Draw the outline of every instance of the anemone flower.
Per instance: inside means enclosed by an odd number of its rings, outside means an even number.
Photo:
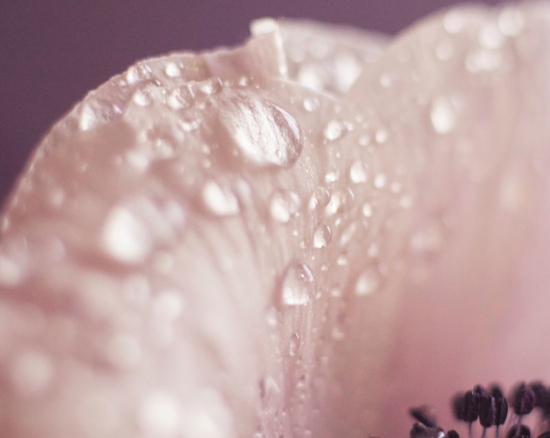
[[[406,436],[412,426],[406,410],[424,403],[434,407],[446,428],[453,427],[448,401],[456,391],[497,380],[507,387],[520,379],[547,378],[547,349],[543,342],[550,330],[547,301],[550,202],[548,196],[550,78],[550,8],[547,3],[518,3],[496,10],[473,6],[452,9],[424,20],[393,39],[353,29],[264,19],[253,24],[251,40],[242,47],[201,54],[178,53],[138,63],[91,93],[51,130],[37,149],[4,210],[0,256],[0,435],[12,437],[188,437],[193,438]],[[444,436],[414,429],[415,437]],[[414,415],[429,427],[426,410]]]

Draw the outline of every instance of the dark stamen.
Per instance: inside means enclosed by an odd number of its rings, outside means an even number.
[[[523,425],[515,425],[507,432],[509,433],[505,436],[508,438],[530,438],[531,434],[530,430],[527,426]]]
[[[421,423],[415,423],[412,428],[410,432],[410,438],[446,438],[446,435],[443,429],[439,428],[434,428],[428,427]]]
[[[437,428],[437,422],[435,417],[433,413],[428,406],[420,406],[422,407],[412,408],[409,410],[409,414],[416,420],[424,425],[429,428]]]
[[[513,393],[512,400],[514,413],[519,416],[527,415],[534,409],[537,399],[534,391],[529,386],[524,383],[522,383],[516,387]]]

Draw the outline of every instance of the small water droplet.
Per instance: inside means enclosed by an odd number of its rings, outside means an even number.
[[[367,134],[364,134],[359,137],[358,142],[360,146],[365,147],[369,146],[371,143],[371,135]]]
[[[193,84],[195,89],[200,93],[206,96],[212,96],[221,92],[223,88],[223,83],[220,78],[216,77],[202,81],[196,82]]]
[[[368,202],[366,202],[362,205],[361,210],[362,214],[367,218],[373,217],[372,216],[373,212],[373,208],[372,203]]]
[[[430,118],[432,126],[435,132],[439,134],[446,134],[452,131],[455,125],[456,119],[456,111],[451,101],[445,97],[439,96],[432,100],[430,114]]]
[[[334,119],[329,122],[325,127],[323,131],[323,134],[327,141],[332,142],[330,141],[335,141],[342,138],[346,135],[349,130],[348,124],[344,121],[340,119]]]
[[[376,175],[374,179],[374,187],[378,189],[381,189],[385,187],[387,182],[387,178],[385,174],[384,173],[380,173]]]
[[[319,107],[320,106],[320,102],[318,98],[314,97],[306,97],[303,101],[303,105],[304,109],[308,112],[312,112],[316,111]]]
[[[132,336],[125,334],[115,334],[107,344],[106,349],[106,357],[110,364],[117,369],[124,370],[130,369],[136,366],[140,361],[142,357],[142,351],[141,346],[137,339]]]
[[[15,261],[10,258],[0,254],[0,283],[5,286],[15,286],[22,280],[23,276],[23,270],[21,266]]]
[[[328,204],[325,209],[325,213],[329,216],[342,213],[348,210],[353,204],[354,200],[354,196],[352,191],[348,189],[338,189],[333,192],[331,196]]]
[[[356,295],[361,296],[367,296],[372,294],[376,292],[380,288],[381,282],[381,276],[380,272],[376,267],[370,266],[363,270],[357,279],[355,285],[355,291]]]
[[[297,76],[300,83],[306,87],[316,90],[322,90],[325,88],[325,84],[328,80],[326,72],[321,71],[316,64],[309,62],[302,62],[297,75]]]
[[[289,348],[289,352],[290,356],[295,356],[300,346],[300,337],[297,333],[293,333],[290,339]]]
[[[101,237],[101,243],[105,251],[112,257],[122,262],[131,264],[143,262],[148,255],[152,246],[151,237],[144,223],[129,210],[125,207],[120,206],[112,209],[105,221]]]
[[[332,238],[332,232],[329,226],[324,223],[320,223],[315,229],[313,237],[313,246],[318,249],[326,247],[330,242]]]
[[[336,261],[337,266],[347,266],[349,262],[348,257],[346,253],[344,253],[339,255]]]
[[[351,165],[349,170],[350,178],[354,184],[358,184],[367,182],[368,176],[366,168],[364,164],[361,160],[355,160]]]
[[[273,307],[271,307],[267,310],[266,315],[266,321],[268,326],[273,328],[277,326],[278,322],[277,314],[277,310]]]
[[[37,396],[43,393],[50,384],[54,374],[54,366],[50,358],[46,355],[35,350],[27,349],[16,354],[10,364],[9,373],[14,389],[19,395],[29,397]]]
[[[411,236],[410,243],[410,249],[416,253],[423,253],[427,255],[433,255],[439,252],[443,244],[444,236],[444,230],[442,222],[439,220],[430,220],[424,224]]]
[[[328,203],[330,199],[330,195],[329,191],[325,188],[320,186],[315,189],[310,198],[308,205],[309,209],[313,211],[324,208]]]
[[[152,304],[152,312],[156,320],[163,322],[172,322],[181,316],[184,308],[184,304],[181,292],[174,290],[169,290],[161,292],[155,299]]]
[[[344,339],[345,338],[345,334],[343,325],[341,322],[337,321],[333,327],[331,331],[331,338],[336,341],[340,341]]]
[[[146,435],[155,436],[173,436],[177,433],[180,427],[181,409],[179,402],[171,395],[163,393],[154,393],[147,396],[141,403],[138,414],[139,425]]]
[[[281,287],[281,296],[283,304],[289,306],[304,305],[308,303],[314,295],[315,281],[313,273],[310,267],[305,264],[297,262],[291,262],[283,275]]]
[[[338,181],[340,177],[340,175],[338,171],[330,171],[326,173],[324,178],[326,183],[329,184],[330,184],[334,183]]]
[[[516,36],[520,34],[523,30],[525,23],[525,19],[521,11],[515,7],[509,6],[503,9],[499,15],[498,20],[498,26],[500,30],[504,35],[509,36]]]
[[[272,219],[278,222],[287,223],[293,218],[297,216],[299,212],[301,201],[299,197],[295,192],[286,190],[276,190],[270,198],[269,210]]]
[[[270,101],[249,96],[243,93],[239,93],[222,100],[218,117],[224,135],[236,149],[237,153],[242,155],[258,166],[269,166],[290,167],[298,160],[303,148],[303,137],[296,119],[284,110]]]
[[[164,71],[167,77],[173,78],[181,76],[181,72],[182,73],[180,68],[176,63],[172,62],[168,62],[165,66],[165,67]]]
[[[133,94],[132,98],[132,102],[137,105],[143,107],[150,106],[153,101],[153,97],[148,88],[138,90]]]
[[[168,97],[167,102],[170,107],[176,110],[183,109],[191,107],[194,103],[194,96],[192,92],[188,86],[182,86],[173,90]]]
[[[440,42],[436,47],[436,54],[437,58],[443,61],[450,60],[454,53],[454,48],[452,44],[448,41],[443,40],[445,41]]]
[[[353,221],[347,225],[341,235],[339,240],[339,244],[344,247],[348,245],[352,240],[356,234],[359,228],[359,224],[361,224],[357,221]]]
[[[134,84],[138,82],[147,80],[151,78],[152,72],[150,67],[143,64],[138,64],[133,66],[132,66],[127,70],[126,75],[126,81],[130,84]]]
[[[450,34],[457,34],[461,32],[465,28],[466,24],[466,18],[462,12],[458,10],[451,10],[445,14],[443,21],[443,25],[445,30]]]
[[[378,144],[382,144],[386,143],[389,138],[389,133],[387,129],[382,127],[382,128],[377,129],[375,133],[375,139]]]
[[[121,114],[120,108],[111,102],[105,101],[100,99],[96,100],[90,98],[80,104],[78,112],[79,115],[78,124],[80,130],[85,131],[91,130],[112,120],[117,116]]]
[[[465,64],[468,71],[472,73],[489,72],[495,71],[499,69],[502,63],[502,57],[501,52],[491,50],[482,49],[478,50],[475,50],[468,54],[466,58]]]
[[[240,214],[240,206],[236,195],[229,187],[220,185],[219,183],[213,180],[209,180],[203,187],[202,192],[202,199],[206,208],[213,214],[217,216],[230,216]]]
[[[502,33],[497,25],[493,23],[486,23],[480,30],[478,36],[478,40],[480,45],[486,49],[494,50],[502,47],[505,41],[506,36]]]

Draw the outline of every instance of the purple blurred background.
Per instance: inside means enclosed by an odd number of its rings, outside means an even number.
[[[388,33],[395,33],[426,14],[458,1],[446,0],[244,0],[239,1],[213,0],[148,1],[144,0],[109,1],[91,0],[69,1],[48,1],[0,0],[0,204],[4,200],[31,151],[52,124],[63,115],[90,90],[95,88],[115,74],[121,72],[138,59],[177,50],[205,49],[221,45],[234,45],[244,40],[248,34],[248,24],[252,19],[264,16],[304,17],[329,22],[350,24]],[[485,0],[489,4],[497,4],[498,0]]]

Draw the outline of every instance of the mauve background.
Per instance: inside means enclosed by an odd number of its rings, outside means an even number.
[[[151,0],[102,1],[98,0],[46,1],[0,0],[0,204],[4,200],[31,151],[52,124],[65,113],[90,90],[95,88],[115,74],[121,72],[138,59],[177,50],[205,49],[220,45],[234,45],[244,40],[248,34],[248,23],[255,18],[265,16],[305,17],[328,22],[349,24],[389,33],[395,33],[417,19],[437,9],[458,2],[447,0],[192,0],[173,1]],[[497,4],[498,0],[485,0],[489,4]]]

